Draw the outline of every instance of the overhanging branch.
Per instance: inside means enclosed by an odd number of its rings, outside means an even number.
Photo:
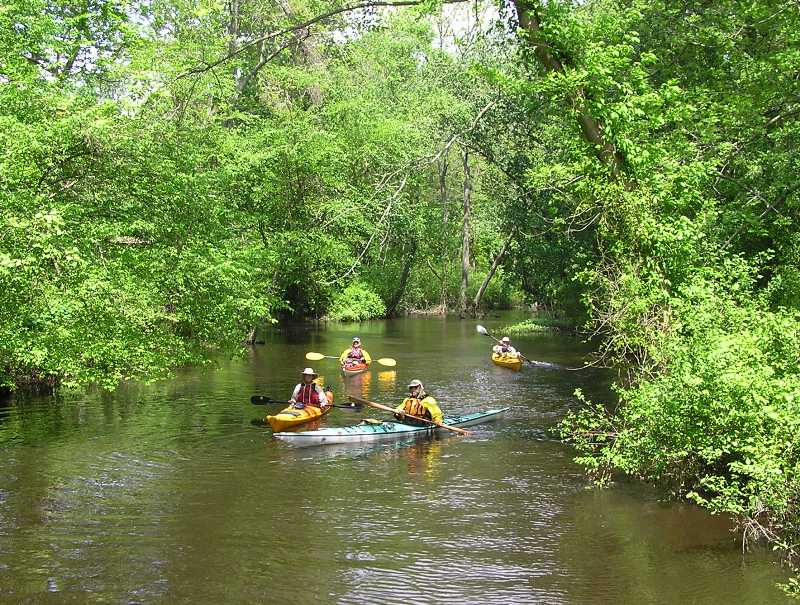
[[[299,30],[308,28],[313,25],[338,15],[362,9],[378,7],[403,7],[423,4],[425,0],[400,0],[392,2],[378,0],[352,4],[327,11],[307,20],[264,35],[241,46],[217,60],[178,75],[175,80],[195,74],[207,72],[258,44],[284,35]],[[467,2],[470,0],[444,0],[442,4],[450,4]]]

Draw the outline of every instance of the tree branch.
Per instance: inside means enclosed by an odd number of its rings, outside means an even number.
[[[361,261],[369,249],[378,231],[377,227],[383,223],[389,215],[392,206],[405,187],[409,175],[405,175],[395,192],[389,200],[380,219],[376,225],[376,228],[373,232],[359,255],[355,260],[347,271],[338,277],[330,281],[326,281],[324,285],[331,285],[340,281],[352,273]]]
[[[612,179],[629,186],[624,180],[622,170],[625,163],[625,156],[604,136],[601,122],[586,110],[587,94],[583,88],[579,88],[569,95],[578,114],[577,119],[585,140],[592,145],[593,151],[598,160],[610,169]],[[539,10],[541,5],[538,0],[512,0],[517,12],[520,27],[528,33],[528,42],[532,49],[537,60],[546,71],[561,74],[566,72],[564,62],[553,53],[551,48],[542,40]]]
[[[264,35],[245,44],[216,60],[178,75],[176,80],[192,75],[206,72],[237,56],[246,50],[260,43],[306,28],[335,16],[361,9],[377,7],[402,7],[423,4],[425,0],[400,0],[393,2],[379,0],[364,2],[348,5],[322,13],[310,19]],[[470,0],[444,0],[444,4],[462,3]]]
[[[473,309],[477,312],[481,300],[486,290],[498,267],[501,260],[505,254],[508,246],[516,233],[516,227],[513,226],[508,236],[504,242],[500,250],[494,259],[489,271],[477,292],[473,302]]]
[[[252,80],[263,67],[288,47],[291,43],[291,40],[281,46],[266,57],[262,58],[259,62],[238,85],[239,94],[241,95],[246,89],[249,84]]]

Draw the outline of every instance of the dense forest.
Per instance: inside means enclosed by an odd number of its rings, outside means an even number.
[[[0,11],[0,383],[5,389],[117,385],[121,379],[155,379],[186,363],[200,363],[253,339],[257,327],[289,317],[370,318],[412,311],[472,313],[522,302],[542,306],[597,338],[597,363],[618,368],[618,403],[588,401],[561,426],[595,480],[606,482],[618,471],[655,482],[739,522],[745,543],[764,539],[795,559],[800,528],[800,179],[800,4],[795,0],[583,0],[511,0],[507,3],[399,0],[340,4],[319,0],[7,0]]]

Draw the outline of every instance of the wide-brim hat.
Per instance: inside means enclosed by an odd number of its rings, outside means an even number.
[[[302,375],[311,375],[316,378],[318,375],[312,368],[308,367],[301,372]]]
[[[506,336],[504,336],[501,340],[501,342],[510,342],[510,338]]]

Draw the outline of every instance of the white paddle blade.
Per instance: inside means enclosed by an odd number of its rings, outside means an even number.
[[[395,359],[391,358],[381,358],[376,360],[378,363],[384,366],[392,367],[396,366],[397,363]]]
[[[308,360],[315,360],[313,361],[321,360],[325,358],[325,355],[319,353],[313,352],[309,352],[304,356]]]
[[[488,332],[482,325],[478,325],[477,324],[476,329],[479,334],[486,335],[488,334]]]

